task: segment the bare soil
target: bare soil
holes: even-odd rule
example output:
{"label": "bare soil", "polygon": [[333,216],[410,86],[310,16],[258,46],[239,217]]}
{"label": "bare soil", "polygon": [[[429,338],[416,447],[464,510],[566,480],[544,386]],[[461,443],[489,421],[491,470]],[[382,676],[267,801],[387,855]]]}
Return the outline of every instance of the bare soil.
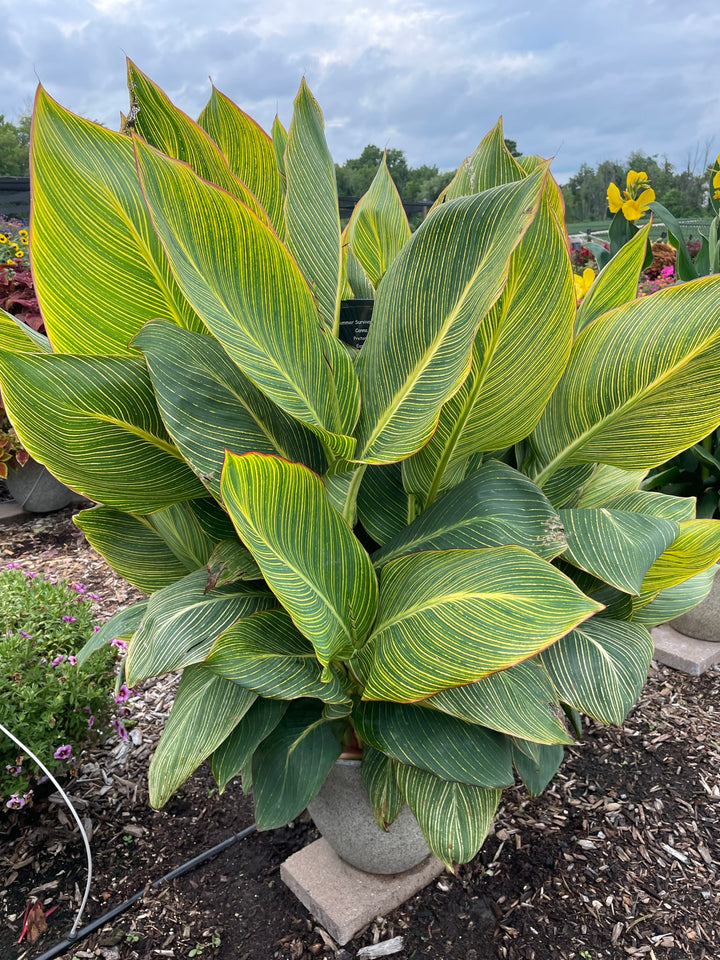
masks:
{"label": "bare soil", "polygon": [[[622,728],[604,728],[588,721],[583,742],[569,749],[558,777],[541,798],[531,799],[520,786],[505,793],[492,834],[474,861],[442,876],[396,912],[378,919],[346,947],[338,948],[279,879],[280,862],[318,836],[305,815],[284,829],[250,836],[177,879],[150,887],[161,876],[253,823],[252,805],[234,781],[220,797],[207,768],[202,768],[160,812],[148,807],[146,777],[148,763],[174,695],[175,676],[146,685],[135,705],[136,722],[128,742],[109,741],[89,757],[67,789],[92,836],[94,879],[83,926],[143,889],[146,896],[121,915],[59,955],[62,959],[147,960],[163,957],[211,960],[302,960],[314,957],[354,958],[361,947],[402,936],[403,948],[393,956],[458,960],[526,960],[646,957],[650,960],[718,957],[720,937],[720,668],[694,679],[653,663],[642,698]],[[86,882],[85,860],[79,834],[57,794],[24,811],[0,814],[0,960],[34,960],[68,935]],[[105,618],[138,595],[91,550],[67,510],[47,517],[29,517],[0,528],[0,563],[18,561],[30,569],[84,583],[103,598],[97,611]],[[26,904],[39,900],[56,910],[47,918],[47,929],[34,944],[18,943]]]}

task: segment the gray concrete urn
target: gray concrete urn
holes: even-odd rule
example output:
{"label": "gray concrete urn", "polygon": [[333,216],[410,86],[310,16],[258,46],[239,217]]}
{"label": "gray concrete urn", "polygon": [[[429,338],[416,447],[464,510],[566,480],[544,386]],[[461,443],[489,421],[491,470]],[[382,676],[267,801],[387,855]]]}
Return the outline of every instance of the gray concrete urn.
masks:
{"label": "gray concrete urn", "polygon": [[709,595],[694,608],[676,619],[670,621],[670,625],[676,630],[686,636],[696,639],[720,643],[720,574],[715,579]]}
{"label": "gray concrete urn", "polygon": [[18,505],[30,512],[42,513],[61,509],[78,499],[78,495],[58,480],[42,465],[31,458],[25,466],[10,470],[5,482],[9,492]]}
{"label": "gray concrete urn", "polygon": [[431,854],[415,817],[405,804],[399,815],[386,832],[382,831],[376,822],[360,771],[361,761],[353,759],[339,759],[334,765],[320,791],[308,807],[308,811],[322,836],[342,860],[363,871],[373,874],[393,874],[405,872],[418,865]]}

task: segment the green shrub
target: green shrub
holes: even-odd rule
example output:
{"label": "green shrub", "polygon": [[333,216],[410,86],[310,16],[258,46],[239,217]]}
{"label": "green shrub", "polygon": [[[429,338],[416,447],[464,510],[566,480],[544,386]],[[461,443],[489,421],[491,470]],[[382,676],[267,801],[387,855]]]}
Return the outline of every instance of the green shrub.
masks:
{"label": "green shrub", "polygon": [[[113,716],[115,704],[112,694],[117,647],[107,644],[81,666],[77,665],[74,653],[85,638],[93,632],[92,600],[82,584],[55,582],[12,564],[0,574],[0,722],[34,752],[54,773],[75,772],[83,749],[107,735],[113,724],[121,735],[125,731],[121,720]],[[33,796],[32,786],[39,776],[37,767],[11,740],[0,733],[0,801],[10,809],[24,806]],[[127,695],[124,689],[117,699],[122,702]]]}

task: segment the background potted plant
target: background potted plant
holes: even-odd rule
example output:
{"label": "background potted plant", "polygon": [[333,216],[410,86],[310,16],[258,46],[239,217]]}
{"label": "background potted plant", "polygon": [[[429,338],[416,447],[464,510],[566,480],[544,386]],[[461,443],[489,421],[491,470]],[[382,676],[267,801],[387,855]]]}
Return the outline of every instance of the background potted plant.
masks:
{"label": "background potted plant", "polygon": [[[413,235],[385,164],[341,234],[334,174],[319,107],[303,81],[288,131],[276,119],[271,138],[217,89],[196,124],[130,63],[131,108],[119,135],[73,115],[39,90],[33,122],[33,268],[39,299],[55,353],[0,326],[0,382],[13,423],[27,448],[55,474],[99,504],[76,521],[112,566],[151,597],[112,619],[107,629],[130,640],[125,666],[127,684],[182,668],[178,694],[150,768],[150,798],[157,807],[207,758],[222,789],[239,772],[253,795],[260,828],[285,824],[314,799],[343,750],[362,751],[363,780],[377,821],[386,827],[407,802],[434,853],[447,864],[469,860],[483,843],[503,788],[518,774],[537,793],[553,775],[584,714],[620,724],[642,687],[654,647],[647,627],[698,602],[692,580],[720,557],[720,525],[694,516],[694,501],[640,490],[645,472],[705,436],[720,423],[720,278],[708,277],[635,301],[648,228],[636,232],[577,305],[559,188],[540,157],[513,158],[498,123],[464,164]],[[375,300],[369,334],[360,352],[338,340],[339,302],[351,294]],[[95,259],[93,271],[68,268],[64,237],[84,235]],[[82,649],[83,660],[105,636],[102,631]]]}

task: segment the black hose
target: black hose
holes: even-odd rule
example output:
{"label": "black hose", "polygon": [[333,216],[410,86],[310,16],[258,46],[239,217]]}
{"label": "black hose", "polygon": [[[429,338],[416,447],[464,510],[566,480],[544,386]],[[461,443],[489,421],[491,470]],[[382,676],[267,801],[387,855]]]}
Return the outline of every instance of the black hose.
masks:
{"label": "black hose", "polygon": [[[34,960],[51,960],[125,911],[143,897],[146,891],[143,889],[80,929],[73,937],[69,936],[49,949]],[[238,840],[243,839],[256,831],[256,823],[250,826],[195,857],[150,884],[151,889],[182,875],[194,869],[215,855],[235,844]]]}

